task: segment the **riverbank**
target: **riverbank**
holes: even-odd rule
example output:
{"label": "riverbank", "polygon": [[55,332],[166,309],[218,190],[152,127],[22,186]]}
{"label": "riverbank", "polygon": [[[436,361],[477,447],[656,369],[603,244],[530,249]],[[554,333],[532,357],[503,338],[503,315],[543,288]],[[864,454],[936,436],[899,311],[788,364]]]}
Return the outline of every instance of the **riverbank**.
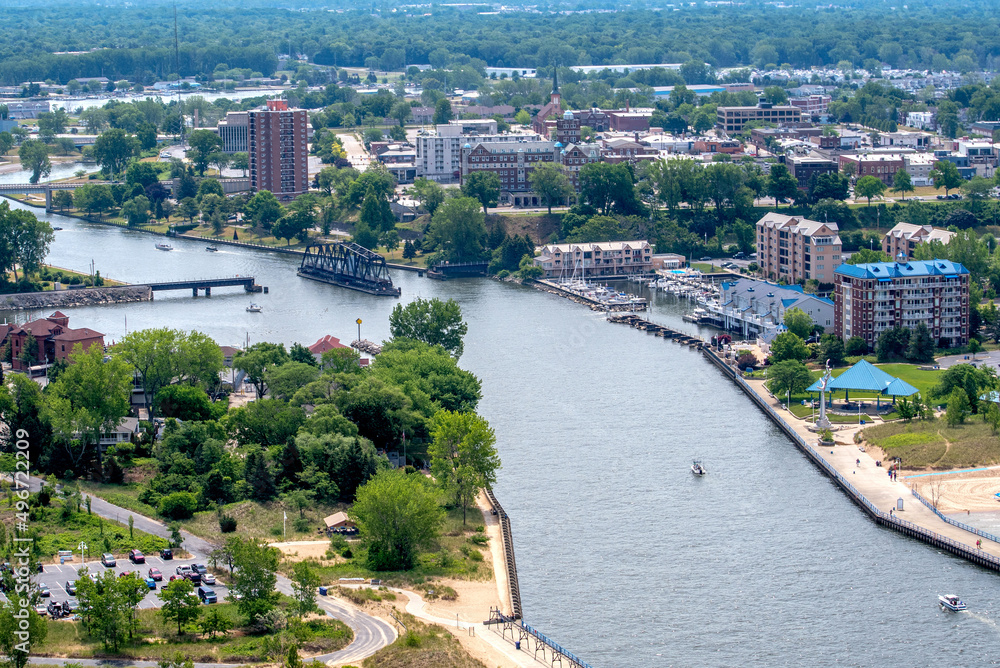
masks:
{"label": "riverbank", "polygon": [[152,289],[148,286],[135,286],[128,285],[73,289],[0,295],[0,310],[24,310],[101,305],[152,301]]}

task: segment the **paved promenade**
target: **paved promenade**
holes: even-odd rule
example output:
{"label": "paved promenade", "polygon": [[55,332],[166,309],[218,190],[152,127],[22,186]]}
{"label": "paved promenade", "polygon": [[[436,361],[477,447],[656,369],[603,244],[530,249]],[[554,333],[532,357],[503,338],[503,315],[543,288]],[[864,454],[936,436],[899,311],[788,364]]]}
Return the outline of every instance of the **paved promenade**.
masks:
{"label": "paved promenade", "polygon": [[[836,425],[835,440],[839,445],[824,447],[820,446],[816,435],[807,429],[807,421],[798,418],[783,408],[781,402],[770,395],[761,379],[746,379],[747,384],[762,398],[777,411],[786,422],[801,436],[814,452],[834,468],[879,509],[887,513],[896,507],[896,499],[903,498],[904,510],[896,513],[898,517],[933,532],[969,546],[974,549],[979,536],[947,523],[941,519],[911,494],[910,488],[902,480],[890,481],[885,468],[876,466],[876,461],[869,453],[861,451],[853,441],[860,425]],[[982,538],[982,551],[1000,558],[1000,544]]]}

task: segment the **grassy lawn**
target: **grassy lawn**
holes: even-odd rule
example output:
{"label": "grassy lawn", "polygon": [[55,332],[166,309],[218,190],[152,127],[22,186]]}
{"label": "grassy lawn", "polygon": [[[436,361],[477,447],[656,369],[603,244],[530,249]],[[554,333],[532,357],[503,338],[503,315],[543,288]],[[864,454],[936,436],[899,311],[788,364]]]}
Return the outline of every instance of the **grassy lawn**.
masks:
{"label": "grassy lawn", "polygon": [[394,643],[382,649],[362,663],[362,668],[486,668],[485,664],[470,655],[462,646],[458,639],[447,631],[434,626],[422,623],[411,615],[403,613],[401,618],[406,627],[406,632],[398,637]]}
{"label": "grassy lawn", "polygon": [[[304,530],[296,530],[295,522],[300,516],[299,511],[290,504],[279,501],[274,501],[264,504],[248,500],[227,505],[224,509],[225,514],[234,517],[237,521],[237,534],[243,537],[254,537],[274,541],[282,540],[283,513],[287,513],[288,519],[285,523],[286,539],[290,541],[325,539],[325,535],[319,534],[316,530],[324,526],[323,518],[339,510],[346,509],[341,505],[312,504],[304,510],[304,516],[307,522]],[[212,511],[197,512],[192,519],[180,521],[182,527],[194,534],[210,540],[219,540],[219,528],[218,515]]]}
{"label": "grassy lawn", "polygon": [[100,498],[110,503],[135,512],[148,517],[155,518],[157,514],[157,509],[137,499],[143,488],[139,483],[132,483],[124,485],[99,483],[84,481],[78,481],[79,488],[84,492]]}
{"label": "grassy lawn", "polygon": [[[155,660],[172,657],[179,651],[185,658],[198,662],[273,662],[288,651],[275,650],[285,643],[276,643],[273,635],[250,635],[238,629],[212,639],[189,628],[178,637],[176,624],[165,623],[157,610],[139,610],[139,628],[136,639],[125,645],[116,655],[106,652],[99,640],[90,637],[80,622],[47,620],[48,632],[45,643],[36,649],[33,653],[64,656],[76,658],[111,657]],[[327,617],[317,618],[291,623],[288,630],[281,633],[282,639],[299,644],[301,654],[309,656],[339,650],[349,644],[353,637],[352,631],[343,622]],[[222,602],[201,608],[204,615],[209,607],[238,624],[242,620],[234,604]],[[283,596],[282,605],[287,606],[289,599]]]}
{"label": "grassy lawn", "polygon": [[[81,503],[79,513],[71,502],[53,498],[47,507],[37,507],[31,512],[30,530],[36,534],[35,540],[44,562],[58,562],[58,550],[72,550],[77,554],[79,544],[84,541],[89,545],[91,553],[110,552],[122,556],[130,549],[136,548],[146,553],[154,552],[168,545],[165,539],[137,530],[129,531],[127,513],[116,521],[101,518],[87,512],[85,503]],[[15,519],[14,508],[4,515],[3,522],[7,531],[12,532]]]}
{"label": "grassy lawn", "polygon": [[[930,397],[930,391],[939,381],[945,370],[922,370],[918,366],[909,364],[880,364],[876,366],[892,376],[897,377],[916,387],[920,392],[921,397],[926,399]],[[850,391],[850,398],[875,402],[877,397],[875,392]],[[802,400],[819,399],[819,393],[806,393],[791,394],[791,404],[801,404]],[[836,391],[829,393],[835,401],[841,401],[845,399],[845,391]],[[850,367],[836,367],[832,371],[833,378],[837,378]],[[823,372],[819,369],[812,369],[811,374],[814,381],[819,379]],[[750,377],[757,378],[764,378],[763,370],[758,370]],[[882,396],[880,401],[891,403],[891,397]],[[808,406],[799,406],[809,414]],[[784,400],[786,396],[779,397]]]}
{"label": "grassy lawn", "polygon": [[898,422],[870,427],[863,431],[864,437],[872,444],[883,449],[888,457],[900,457],[905,468],[945,470],[998,464],[1000,460],[1000,440],[978,416],[972,416],[963,424],[952,428],[942,419],[928,421]]}
{"label": "grassy lawn", "polygon": [[488,544],[480,546],[472,542],[472,537],[478,534],[474,529],[481,524],[481,515],[477,509],[471,508],[469,514],[469,523],[463,526],[461,509],[450,509],[447,514],[442,534],[435,545],[418,555],[416,567],[409,571],[380,572],[369,570],[365,565],[366,551],[360,544],[354,541],[350,542],[351,556],[345,559],[338,559],[336,563],[324,562],[317,568],[324,585],[334,585],[341,578],[351,577],[380,578],[384,583],[396,586],[410,586],[422,584],[429,578],[443,577],[477,581],[490,580],[493,576]]}

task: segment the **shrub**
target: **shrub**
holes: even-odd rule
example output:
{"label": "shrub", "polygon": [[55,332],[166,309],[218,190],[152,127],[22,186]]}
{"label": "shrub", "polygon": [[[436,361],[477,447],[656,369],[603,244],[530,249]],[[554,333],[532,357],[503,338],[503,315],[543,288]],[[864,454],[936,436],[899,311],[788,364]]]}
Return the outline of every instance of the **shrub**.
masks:
{"label": "shrub", "polygon": [[475,534],[470,537],[469,540],[473,544],[481,546],[487,545],[489,541],[489,536],[482,534]]}
{"label": "shrub", "polygon": [[173,519],[186,519],[192,517],[197,507],[197,500],[194,494],[187,492],[175,492],[160,498],[158,510],[161,515]]}
{"label": "shrub", "polygon": [[294,529],[298,532],[308,532],[312,525],[311,521],[307,518],[301,517],[297,517],[293,522]]}
{"label": "shrub", "polygon": [[510,272],[508,270],[504,269],[497,273],[497,278],[501,280],[505,279],[510,276]]}
{"label": "shrub", "polygon": [[237,521],[234,517],[226,515],[221,515],[219,521],[221,533],[232,533],[236,531],[237,527]]}

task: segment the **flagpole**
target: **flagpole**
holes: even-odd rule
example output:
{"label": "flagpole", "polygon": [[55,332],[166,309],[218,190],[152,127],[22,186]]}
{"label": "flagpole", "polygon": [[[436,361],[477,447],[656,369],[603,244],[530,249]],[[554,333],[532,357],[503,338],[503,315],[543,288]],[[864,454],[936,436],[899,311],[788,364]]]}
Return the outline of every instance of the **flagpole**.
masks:
{"label": "flagpole", "polygon": [[286,530],[287,512],[283,511],[283,539],[287,538],[286,537]]}

